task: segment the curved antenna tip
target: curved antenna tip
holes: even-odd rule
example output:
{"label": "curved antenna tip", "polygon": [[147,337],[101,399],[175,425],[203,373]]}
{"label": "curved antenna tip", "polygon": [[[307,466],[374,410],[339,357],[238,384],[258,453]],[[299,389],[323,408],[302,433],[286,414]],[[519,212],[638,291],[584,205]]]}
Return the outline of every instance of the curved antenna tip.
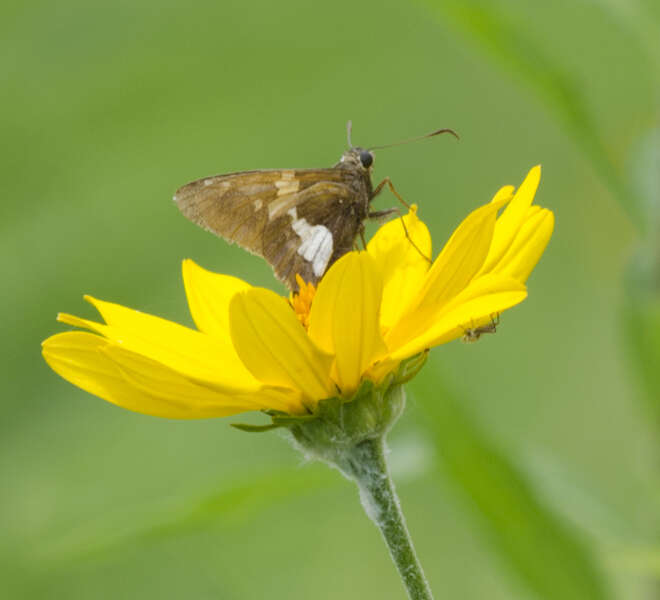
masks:
{"label": "curved antenna tip", "polygon": [[460,140],[460,136],[452,129],[448,128],[444,128],[433,132],[424,137],[430,137],[441,134],[446,133],[448,133],[452,135],[458,140]]}
{"label": "curved antenna tip", "polygon": [[461,140],[459,136],[453,129],[447,128],[442,128],[425,135],[401,141],[385,145],[377,146],[373,146],[368,150],[373,150],[387,148],[417,141],[432,137],[440,134],[447,133],[452,134],[457,140]]}

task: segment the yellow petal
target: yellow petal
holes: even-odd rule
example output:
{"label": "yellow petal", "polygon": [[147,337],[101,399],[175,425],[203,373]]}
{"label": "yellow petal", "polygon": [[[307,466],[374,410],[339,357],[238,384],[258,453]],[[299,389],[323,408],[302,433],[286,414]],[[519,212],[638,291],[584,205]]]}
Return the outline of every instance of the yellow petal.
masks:
{"label": "yellow petal", "polygon": [[[285,390],[279,390],[279,394],[274,394],[272,390],[260,390],[256,393],[240,393],[199,385],[185,378],[175,371],[157,362],[129,351],[113,343],[101,349],[119,368],[127,382],[144,393],[154,395],[163,400],[180,405],[201,417],[208,416],[224,416],[216,413],[220,410],[228,410],[227,414],[252,410],[274,409],[286,412],[301,412],[305,409],[296,399],[296,395]],[[208,415],[209,410],[215,414]]]}
{"label": "yellow petal", "polygon": [[140,368],[149,367],[145,374],[145,380],[151,379],[150,386],[139,388],[127,380],[120,365],[110,358],[108,350],[114,347],[120,352],[127,353],[111,342],[97,335],[83,332],[67,332],[52,336],[42,343],[43,356],[50,367],[62,377],[80,388],[126,409],[155,416],[180,419],[224,416],[254,409],[255,405],[244,400],[238,401],[231,396],[225,396],[211,392],[184,380],[174,372],[147,359],[136,357]]}
{"label": "yellow petal", "polygon": [[[526,292],[526,287],[523,283],[505,275],[497,274],[487,274],[476,278],[458,295],[442,308],[436,315],[436,319],[441,318],[462,306],[480,299],[486,298],[490,295],[505,292]],[[496,311],[491,310],[483,313],[481,316],[494,314]],[[481,318],[477,314],[474,319]]]}
{"label": "yellow petal", "polygon": [[420,313],[419,318],[427,324],[427,329],[422,334],[396,349],[392,348],[391,360],[402,360],[434,346],[448,342],[464,334],[465,330],[523,301],[527,294],[525,286],[517,280],[489,275],[476,279],[442,312],[434,316]]}
{"label": "yellow petal", "polygon": [[436,313],[441,307],[464,289],[480,268],[487,254],[494,228],[497,211],[508,200],[505,196],[498,201],[483,206],[472,212],[457,228],[428,272],[420,292],[410,305],[403,316],[386,335],[386,342],[390,349],[404,346],[409,341],[421,335],[428,325],[418,318],[418,313]]}
{"label": "yellow petal", "polygon": [[367,246],[367,251],[375,260],[383,276],[383,297],[381,307],[381,328],[388,329],[400,318],[406,307],[418,293],[430,264],[426,257],[430,258],[432,254],[431,237],[427,227],[417,216],[417,206],[413,205],[409,213],[403,217],[405,229],[400,219],[393,220],[380,227]]}
{"label": "yellow petal", "polygon": [[512,277],[524,283],[538,262],[546,247],[552,234],[554,226],[554,216],[551,211],[534,206],[529,209],[527,218],[507,251],[492,271],[498,274]]}
{"label": "yellow petal", "polygon": [[497,192],[491,201],[493,203],[499,204],[503,200],[510,200],[513,196],[515,189],[513,185],[502,186]]}
{"label": "yellow petal", "polygon": [[462,290],[473,277],[482,265],[487,254],[493,234],[497,212],[507,201],[505,197],[498,202],[485,205],[472,212],[457,228],[428,272],[421,294],[421,300],[419,306],[442,304]]}
{"label": "yellow petal", "polygon": [[253,288],[247,291],[236,294],[230,302],[230,332],[237,352],[245,365],[258,380],[266,384],[285,387],[302,392],[308,406],[321,399],[337,394],[329,376],[333,357],[321,351],[312,342],[287,301],[270,290]]}
{"label": "yellow petal", "polygon": [[531,169],[523,182],[518,189],[510,203],[497,220],[490,248],[486,259],[481,269],[481,273],[487,272],[493,268],[509,248],[522,224],[533,201],[540,181],[541,167],[537,165]]}
{"label": "yellow petal", "polygon": [[118,305],[86,296],[85,298],[95,306],[107,323],[107,327],[90,321],[73,322],[71,316],[63,315],[59,318],[73,325],[90,328],[115,341],[127,349],[161,363],[189,378],[203,382],[212,382],[217,385],[233,389],[237,392],[253,392],[259,389],[260,384],[243,365],[235,351],[228,335],[223,338],[207,335],[167,320]]}
{"label": "yellow petal", "polygon": [[191,315],[198,329],[204,333],[222,338],[229,338],[229,305],[232,297],[237,293],[251,288],[249,284],[237,278],[227,275],[214,273],[203,268],[190,259],[185,259],[182,265],[183,279]]}
{"label": "yellow petal", "polygon": [[380,332],[379,317],[383,286],[381,274],[373,257],[368,252],[350,252],[335,262],[319,284],[311,309],[310,318],[309,336],[320,349],[336,356],[335,375],[337,383],[344,395],[357,389],[362,375],[373,362],[384,355],[387,351]]}

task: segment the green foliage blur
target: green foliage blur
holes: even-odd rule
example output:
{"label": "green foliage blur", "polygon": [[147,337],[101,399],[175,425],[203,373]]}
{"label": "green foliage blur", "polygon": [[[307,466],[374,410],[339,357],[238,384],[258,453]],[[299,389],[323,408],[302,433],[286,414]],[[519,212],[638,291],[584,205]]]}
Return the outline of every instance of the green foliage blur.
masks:
{"label": "green foliage blur", "polygon": [[[179,270],[182,258],[284,292],[264,262],[187,223],[170,200],[176,187],[204,175],[256,168],[331,166],[345,149],[345,123],[350,117],[356,145],[380,145],[448,126],[461,133],[460,143],[448,136],[377,152],[376,178],[388,175],[429,225],[437,252],[459,220],[505,184],[518,185],[533,164],[544,165],[537,202],[556,211],[556,230],[546,254],[530,279],[528,301],[504,315],[497,334],[470,345],[454,342],[434,350],[424,370],[409,386],[409,409],[390,437],[392,467],[413,538],[437,598],[531,600],[652,599],[660,595],[660,285],[659,4],[650,0],[586,0],[539,3],[519,0],[395,2],[173,2],[46,2],[4,4],[0,28],[2,216],[2,418],[0,422],[0,578],[3,598],[398,599],[405,595],[378,532],[362,513],[354,486],[321,464],[306,464],[277,433],[247,434],[228,427],[232,419],[178,422],[132,414],[92,397],[58,378],[40,358],[40,341],[65,328],[54,321],[58,310],[93,317],[83,292],[191,325]],[[395,206],[394,198],[383,192],[376,208]]]}

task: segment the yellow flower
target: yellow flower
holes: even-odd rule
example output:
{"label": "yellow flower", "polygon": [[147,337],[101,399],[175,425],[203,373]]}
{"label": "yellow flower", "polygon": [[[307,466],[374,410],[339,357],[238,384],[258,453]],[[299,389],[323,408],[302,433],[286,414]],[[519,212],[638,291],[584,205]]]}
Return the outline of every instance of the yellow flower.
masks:
{"label": "yellow flower", "polygon": [[310,414],[323,398],[350,397],[365,378],[377,382],[396,370],[403,360],[463,335],[466,329],[482,324],[526,298],[525,281],[542,254],[553,230],[553,213],[532,204],[540,177],[540,167],[534,167],[515,194],[512,186],[501,188],[490,203],[475,210],[460,224],[432,265],[421,255],[431,256],[431,240],[427,227],[418,219],[415,206],[404,218],[412,245],[398,219],[381,227],[363,252],[350,252],[333,264],[316,289],[303,284],[300,295],[288,300],[267,289],[255,288],[234,277],[208,272],[189,259],[183,262],[183,277],[188,301],[197,331],[160,318],[89,297],[105,322],[99,323],[64,314],[57,317],[62,322],[94,332],[72,331],[52,336],[43,342],[43,356],[53,370],[75,385],[119,406],[138,412],[170,418],[198,418],[224,416],[251,410],[268,410],[294,415]]}

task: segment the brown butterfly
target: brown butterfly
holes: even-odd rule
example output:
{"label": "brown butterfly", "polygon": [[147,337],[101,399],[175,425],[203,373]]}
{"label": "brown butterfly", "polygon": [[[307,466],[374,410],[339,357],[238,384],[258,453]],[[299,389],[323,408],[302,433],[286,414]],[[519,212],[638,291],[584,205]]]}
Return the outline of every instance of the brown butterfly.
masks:
{"label": "brown butterfly", "polygon": [[[343,153],[339,162],[331,168],[254,170],[207,177],[185,185],[176,192],[174,200],[184,216],[204,228],[266,259],[271,265],[277,277],[295,293],[298,289],[296,273],[305,281],[316,284],[331,265],[339,258],[356,247],[356,237],[363,234],[365,219],[382,217],[398,212],[397,208],[373,212],[369,204],[387,184],[401,202],[405,203],[396,191],[388,177],[373,189],[371,180],[374,158],[373,150],[394,145],[367,148],[352,147],[350,139],[351,125],[349,120],[348,129],[349,150]],[[416,139],[430,137],[446,132],[458,137],[451,129],[441,129]]]}

